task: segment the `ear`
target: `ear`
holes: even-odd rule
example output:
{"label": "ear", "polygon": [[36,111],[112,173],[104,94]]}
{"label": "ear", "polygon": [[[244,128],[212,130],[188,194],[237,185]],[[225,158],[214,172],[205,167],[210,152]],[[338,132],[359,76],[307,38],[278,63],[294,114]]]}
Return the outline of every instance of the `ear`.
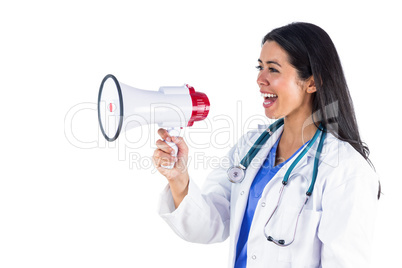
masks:
{"label": "ear", "polygon": [[311,94],[312,93],[313,93],[317,91],[315,83],[314,78],[312,75],[310,78],[308,78],[305,85],[306,85],[306,92]]}

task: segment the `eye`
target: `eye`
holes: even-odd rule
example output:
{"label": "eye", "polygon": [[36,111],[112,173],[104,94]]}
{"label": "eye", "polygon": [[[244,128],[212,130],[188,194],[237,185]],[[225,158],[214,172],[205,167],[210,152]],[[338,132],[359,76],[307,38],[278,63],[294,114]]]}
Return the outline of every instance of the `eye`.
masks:
{"label": "eye", "polygon": [[269,70],[271,72],[279,72],[277,69],[270,67]]}
{"label": "eye", "polygon": [[264,70],[263,69],[263,67],[259,65],[255,67],[257,68],[256,69],[260,71]]}

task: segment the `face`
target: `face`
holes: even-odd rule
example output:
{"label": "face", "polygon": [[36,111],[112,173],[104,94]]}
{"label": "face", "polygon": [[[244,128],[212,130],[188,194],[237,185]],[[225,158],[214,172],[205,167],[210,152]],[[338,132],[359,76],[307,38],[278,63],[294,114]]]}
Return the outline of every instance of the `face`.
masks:
{"label": "face", "polygon": [[268,41],[263,45],[257,67],[259,71],[257,82],[260,88],[260,92],[264,99],[263,104],[266,116],[272,119],[276,119],[284,117],[288,118],[298,116],[304,116],[304,119],[312,113],[311,93],[315,92],[314,80],[312,78],[305,81],[299,79],[297,71],[289,62],[287,53],[275,41]]}

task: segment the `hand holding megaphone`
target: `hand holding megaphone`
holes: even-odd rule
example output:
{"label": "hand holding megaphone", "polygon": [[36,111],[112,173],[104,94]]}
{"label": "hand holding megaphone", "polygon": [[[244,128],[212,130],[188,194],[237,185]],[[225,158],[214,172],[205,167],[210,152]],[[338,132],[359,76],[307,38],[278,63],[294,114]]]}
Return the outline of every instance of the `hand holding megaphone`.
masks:
{"label": "hand holding megaphone", "polygon": [[[175,137],[170,136],[166,129],[160,128],[158,132],[162,139],[156,142],[158,149],[154,151],[153,158],[152,158],[155,166],[158,171],[167,178],[175,207],[177,208],[188,192],[189,180],[189,175],[187,167],[188,157],[188,147],[182,137]],[[172,150],[168,144],[163,140],[169,140],[173,141],[178,147],[178,154],[176,158],[171,155]],[[174,168],[172,169],[162,168],[163,165],[171,165],[173,162]]]}
{"label": "hand holding megaphone", "polygon": [[[180,128],[192,126],[195,121],[200,121],[205,119],[209,112],[210,105],[208,97],[203,93],[195,91],[193,87],[186,85],[174,87],[160,87],[158,91],[148,91],[135,88],[119,82],[115,76],[108,74],[102,81],[99,92],[98,99],[98,117],[100,128],[105,139],[111,142],[116,140],[122,131],[126,131],[132,128],[150,124],[155,124],[168,130],[170,136],[178,136]],[[177,154],[177,147],[175,143],[167,141]],[[174,166],[166,166],[166,168],[171,168]]]}
{"label": "hand holding megaphone", "polygon": [[[168,180],[175,179],[181,175],[185,174],[187,171],[188,151],[188,147],[182,137],[178,136],[172,136],[166,129],[160,128],[157,133],[160,135],[161,139],[157,140],[156,143],[157,149],[155,150],[152,158],[155,166],[162,175],[166,176]],[[171,170],[174,166],[175,170]],[[175,146],[171,146],[172,143]]]}

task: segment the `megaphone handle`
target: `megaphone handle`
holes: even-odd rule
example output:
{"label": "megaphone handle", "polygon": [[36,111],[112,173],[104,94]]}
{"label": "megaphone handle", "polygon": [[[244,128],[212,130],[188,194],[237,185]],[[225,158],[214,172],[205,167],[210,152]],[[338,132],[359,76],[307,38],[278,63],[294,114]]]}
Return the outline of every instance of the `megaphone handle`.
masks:
{"label": "megaphone handle", "polygon": [[[180,132],[178,128],[168,128],[167,130],[169,134],[171,137],[175,136],[179,136]],[[175,157],[177,156],[178,149],[177,145],[173,142],[164,141],[174,150],[174,154],[171,155]],[[161,166],[167,169],[172,169],[174,166],[174,164],[168,166],[162,165]]]}

